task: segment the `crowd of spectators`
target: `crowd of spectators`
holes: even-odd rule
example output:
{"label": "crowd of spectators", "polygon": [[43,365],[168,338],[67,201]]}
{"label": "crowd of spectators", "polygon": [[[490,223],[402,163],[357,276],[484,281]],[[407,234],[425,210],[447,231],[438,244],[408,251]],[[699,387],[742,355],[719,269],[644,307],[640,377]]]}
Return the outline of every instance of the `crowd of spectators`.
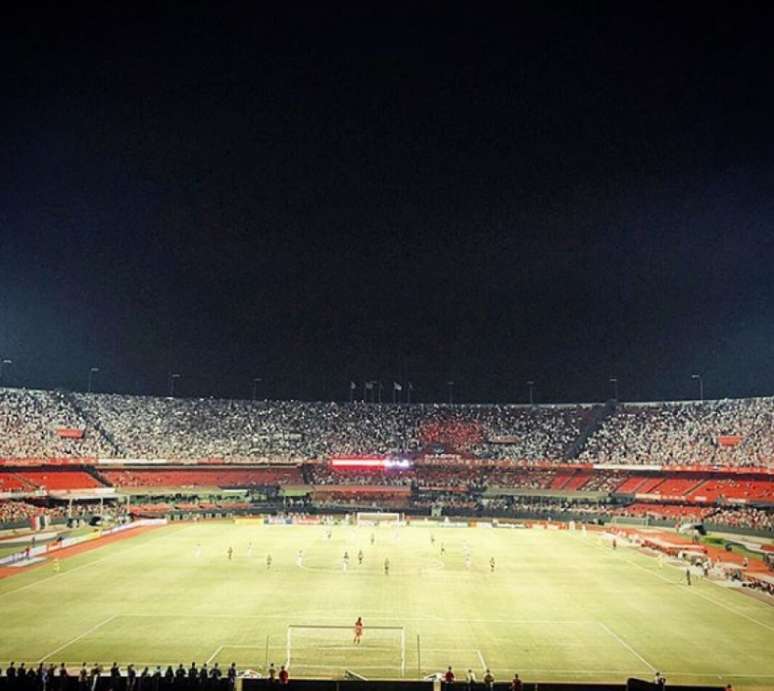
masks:
{"label": "crowd of spectators", "polygon": [[[418,452],[426,449],[462,451],[483,458],[516,458],[521,460],[562,459],[579,435],[591,410],[590,406],[536,406],[419,404],[407,405],[206,399],[189,399],[97,394],[80,394],[0,388],[0,458],[109,457],[184,459],[224,459],[231,462],[286,459],[295,460],[321,459],[333,455],[402,452]],[[82,438],[61,438],[55,431],[63,428],[83,431]]]}
{"label": "crowd of spectators", "polygon": [[0,524],[15,523],[27,520],[35,516],[48,514],[51,515],[56,511],[21,501],[0,501]]}
{"label": "crowd of spectators", "polygon": [[[774,461],[774,398],[755,398],[706,401],[620,405],[589,438],[580,455],[581,459],[597,463],[630,464],[750,466],[771,465]],[[727,444],[722,443],[723,436],[734,439]]]}
{"label": "crowd of spectators", "polygon": [[284,665],[276,669],[274,662],[262,675],[259,671],[248,669],[238,670],[235,662],[223,670],[217,661],[209,665],[209,661],[197,666],[195,662],[186,668],[182,663],[175,667],[168,665],[165,670],[159,665],[154,667],[150,665],[141,668],[129,663],[123,670],[116,661],[107,670],[98,661],[89,667],[84,661],[80,667],[70,668],[63,662],[58,665],[40,662],[28,666],[23,662],[10,661],[6,669],[0,668],[0,677],[4,677],[5,687],[11,691],[103,691],[175,691],[234,691],[238,677],[265,678],[274,685],[288,685],[289,677]]}
{"label": "crowd of spectators", "polygon": [[[0,458],[52,458],[94,456],[103,455],[111,451],[111,446],[87,421],[66,395],[61,392],[0,388]],[[82,438],[63,437],[57,432],[62,429],[83,431]]]}
{"label": "crowd of spectators", "polygon": [[743,528],[768,531],[774,531],[774,508],[764,509],[752,507],[736,507],[734,508],[725,508],[714,510],[706,520],[708,523],[729,526],[737,528]]}
{"label": "crowd of spectators", "polygon": [[8,500],[0,500],[0,524],[10,524],[22,522],[36,516],[47,516],[52,520],[70,518],[86,519],[95,515],[100,515],[111,520],[120,520],[126,513],[126,508],[124,504],[119,502],[106,502],[101,505],[94,501],[68,503],[64,502],[54,502],[45,498],[30,501]]}
{"label": "crowd of spectators", "polygon": [[[480,460],[508,459],[522,463],[561,461],[576,455],[584,462],[623,464],[708,464],[742,466],[771,465],[774,461],[774,398],[630,404],[619,404],[605,418],[600,407],[585,405],[569,406],[384,404],[168,398],[13,389],[0,389],[0,459],[30,458],[108,457],[241,462],[324,459],[334,455],[371,454],[457,453]],[[77,433],[69,436],[59,433],[63,430]]]}

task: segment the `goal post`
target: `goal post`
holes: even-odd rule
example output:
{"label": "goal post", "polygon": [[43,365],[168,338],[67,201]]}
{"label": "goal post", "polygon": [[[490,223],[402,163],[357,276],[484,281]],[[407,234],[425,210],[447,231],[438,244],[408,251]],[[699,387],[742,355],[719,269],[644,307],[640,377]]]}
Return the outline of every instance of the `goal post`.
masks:
{"label": "goal post", "polygon": [[401,513],[375,512],[356,512],[356,525],[361,526],[372,526],[385,525],[393,527],[401,526],[403,517]]}
{"label": "goal post", "polygon": [[287,627],[286,650],[286,668],[307,668],[311,670],[338,669],[358,669],[358,651],[368,653],[368,663],[372,668],[399,669],[401,677],[405,675],[406,653],[405,628],[401,626],[364,626],[362,644],[353,643],[354,626],[348,625],[291,624]]}

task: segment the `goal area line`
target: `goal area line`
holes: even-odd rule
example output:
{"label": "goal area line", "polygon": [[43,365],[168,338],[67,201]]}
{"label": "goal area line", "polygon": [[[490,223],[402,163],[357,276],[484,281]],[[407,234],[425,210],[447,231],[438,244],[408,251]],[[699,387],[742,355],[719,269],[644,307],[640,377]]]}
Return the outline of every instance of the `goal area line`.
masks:
{"label": "goal area line", "polygon": [[[304,650],[307,646],[298,643],[298,636],[304,632],[316,633],[331,632],[347,632],[347,639],[354,629],[354,625],[297,624],[288,624],[286,642],[286,666],[289,671],[292,663],[295,668],[311,666],[305,663],[297,661],[299,646]],[[370,625],[363,628],[364,635],[368,636],[369,632],[373,632],[386,634],[391,633],[396,635],[397,639],[392,647],[383,642],[379,649],[382,652],[387,653],[392,650],[399,654],[399,666],[391,664],[379,665],[373,669],[399,669],[401,676],[405,676],[406,662],[406,642],[405,627],[401,626],[375,625]],[[329,640],[323,646],[311,644],[311,650],[326,650],[341,653],[351,652],[356,649],[368,649],[368,645],[361,647],[350,643],[331,646]],[[344,660],[341,664],[326,668],[338,668],[352,666]],[[296,639],[294,648],[294,634]]]}

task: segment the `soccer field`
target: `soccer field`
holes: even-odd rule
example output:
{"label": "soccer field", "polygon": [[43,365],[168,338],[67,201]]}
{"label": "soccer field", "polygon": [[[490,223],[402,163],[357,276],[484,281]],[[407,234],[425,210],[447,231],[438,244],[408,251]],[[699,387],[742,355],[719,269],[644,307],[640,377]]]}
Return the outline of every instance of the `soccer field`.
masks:
{"label": "soccer field", "polygon": [[[0,581],[0,663],[28,661],[166,664],[212,661],[257,669],[289,661],[291,676],[334,676],[348,669],[370,678],[414,678],[453,666],[459,677],[470,667],[480,676],[488,666],[499,681],[518,671],[527,680],[620,681],[631,675],[648,678],[658,669],[673,682],[774,686],[774,607],[698,578],[692,587],[685,586],[682,572],[626,548],[613,551],[594,536],[570,531],[405,527],[333,527],[331,540],[322,526],[271,526],[214,522],[170,525],[66,559],[57,575],[50,565]],[[361,646],[352,645],[352,623],[362,615],[366,628]],[[344,573],[341,558],[346,549],[353,559]],[[471,547],[471,569],[465,568],[465,545]],[[303,549],[303,567],[296,566],[297,550]],[[389,576],[382,569],[387,556],[392,564]],[[496,559],[496,571],[490,574],[489,557]],[[356,555],[362,549],[365,562],[358,566]],[[230,545],[235,550],[232,562],[225,555]],[[272,568],[266,568],[266,553],[272,554]]]}

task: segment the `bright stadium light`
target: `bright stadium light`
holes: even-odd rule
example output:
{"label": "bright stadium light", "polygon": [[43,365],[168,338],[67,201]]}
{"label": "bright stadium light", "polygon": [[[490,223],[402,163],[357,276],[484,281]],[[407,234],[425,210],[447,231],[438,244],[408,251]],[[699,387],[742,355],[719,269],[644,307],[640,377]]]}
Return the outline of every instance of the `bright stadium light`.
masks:
{"label": "bright stadium light", "polygon": [[93,376],[101,370],[97,367],[91,367],[89,371],[88,380],[88,393],[92,393]]}
{"label": "bright stadium light", "polygon": [[703,378],[702,374],[695,373],[691,375],[691,378],[698,381],[699,397],[700,401],[704,401]]}
{"label": "bright stadium light", "polygon": [[174,397],[175,388],[175,384],[176,380],[182,376],[178,373],[170,373],[169,378],[169,397]]}
{"label": "bright stadium light", "polygon": [[4,359],[0,361],[0,383],[2,382],[3,378],[3,373],[5,366],[13,364],[13,361],[9,359]]}

